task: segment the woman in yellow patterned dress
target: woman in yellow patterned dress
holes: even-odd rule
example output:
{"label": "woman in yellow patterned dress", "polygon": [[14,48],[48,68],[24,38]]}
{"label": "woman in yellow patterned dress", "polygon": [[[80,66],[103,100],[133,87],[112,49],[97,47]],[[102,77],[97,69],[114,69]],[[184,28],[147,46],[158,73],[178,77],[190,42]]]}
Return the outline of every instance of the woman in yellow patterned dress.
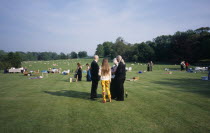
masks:
{"label": "woman in yellow patterned dress", "polygon": [[109,102],[111,102],[111,99],[110,88],[109,88],[111,80],[111,69],[108,62],[108,59],[103,59],[102,65],[101,66],[99,70],[99,74],[101,77],[102,92],[103,100],[103,101],[101,102],[106,103],[106,91],[109,99]]}

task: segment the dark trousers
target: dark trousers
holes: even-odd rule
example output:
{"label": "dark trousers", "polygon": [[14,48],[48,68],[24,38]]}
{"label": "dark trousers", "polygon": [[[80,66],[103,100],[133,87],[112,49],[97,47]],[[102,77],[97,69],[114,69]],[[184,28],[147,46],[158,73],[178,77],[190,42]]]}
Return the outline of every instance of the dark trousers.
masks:
{"label": "dark trousers", "polygon": [[78,81],[82,81],[82,77],[78,77]]}
{"label": "dark trousers", "polygon": [[186,71],[188,71],[188,66],[186,66]]}
{"label": "dark trousers", "polygon": [[152,66],[151,67],[150,65],[149,70],[152,71]]}
{"label": "dark trousers", "polygon": [[97,92],[98,84],[98,80],[92,80],[92,82],[91,93],[90,98],[97,98]]}
{"label": "dark trousers", "polygon": [[114,79],[111,80],[110,89],[111,97],[112,99],[116,98],[116,88],[117,90],[116,85],[116,80]]}
{"label": "dark trousers", "polygon": [[124,79],[117,79],[116,82],[116,96],[118,101],[124,101]]}
{"label": "dark trousers", "polygon": [[150,71],[150,67],[148,65],[147,70],[148,71]]}
{"label": "dark trousers", "polygon": [[82,73],[78,73],[77,75],[78,79],[78,81],[82,81]]}
{"label": "dark trousers", "polygon": [[184,70],[184,66],[182,64],[181,67],[181,71]]}

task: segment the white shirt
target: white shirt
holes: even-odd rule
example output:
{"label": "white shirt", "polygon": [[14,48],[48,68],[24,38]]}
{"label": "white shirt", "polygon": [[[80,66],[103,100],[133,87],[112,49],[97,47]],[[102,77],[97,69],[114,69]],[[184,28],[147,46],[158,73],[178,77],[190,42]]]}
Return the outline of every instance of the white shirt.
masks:
{"label": "white shirt", "polygon": [[101,76],[101,80],[107,80],[111,81],[111,68],[109,74],[107,75],[103,75],[102,77],[101,72],[101,66],[99,70],[99,75]]}

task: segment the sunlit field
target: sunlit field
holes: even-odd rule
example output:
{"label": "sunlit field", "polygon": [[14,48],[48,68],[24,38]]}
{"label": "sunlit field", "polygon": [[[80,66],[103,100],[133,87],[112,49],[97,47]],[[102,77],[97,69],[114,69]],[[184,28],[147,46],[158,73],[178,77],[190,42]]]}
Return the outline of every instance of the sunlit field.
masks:
{"label": "sunlit field", "polygon": [[[71,133],[76,132],[87,133],[141,133],[161,132],[170,133],[210,133],[210,81],[201,80],[201,76],[207,76],[207,72],[189,73],[185,71],[180,72],[180,66],[173,64],[169,65],[159,64],[154,64],[153,72],[144,72],[146,69],[146,63],[127,63],[126,67],[132,67],[132,71],[126,73],[126,79],[130,79],[134,77],[139,77],[138,81],[125,81],[125,89],[128,93],[128,98],[123,102],[113,100],[111,103],[102,103],[101,94],[101,86],[99,81],[98,96],[100,97],[94,101],[89,100],[91,86],[91,82],[87,82],[85,77],[87,73],[83,73],[83,77],[81,82],[69,82],[69,78],[73,77],[77,61],[83,65],[83,70],[86,70],[85,63],[91,63],[92,59],[74,59],[70,60],[44,61],[28,61],[22,62],[22,67],[27,67],[29,71],[35,71],[39,70],[40,73],[30,77],[36,77],[42,75],[41,71],[50,68],[61,68],[61,71],[70,69],[70,75],[63,75],[60,73],[50,73],[48,77],[44,75],[44,79],[29,79],[29,77],[19,73],[4,74],[1,70],[0,79],[0,133]],[[171,69],[172,74],[165,70],[165,68]],[[144,73],[137,73],[141,71]],[[99,64],[101,64],[101,58]]]}

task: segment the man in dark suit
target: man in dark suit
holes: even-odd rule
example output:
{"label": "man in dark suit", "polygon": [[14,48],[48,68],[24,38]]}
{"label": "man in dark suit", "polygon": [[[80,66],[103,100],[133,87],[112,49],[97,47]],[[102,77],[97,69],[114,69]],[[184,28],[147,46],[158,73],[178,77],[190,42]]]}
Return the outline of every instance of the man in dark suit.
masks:
{"label": "man in dark suit", "polygon": [[125,64],[124,61],[120,55],[117,56],[117,60],[119,63],[117,69],[115,73],[116,87],[116,93],[117,101],[124,101],[124,83],[126,76]]}
{"label": "man in dark suit", "polygon": [[100,80],[100,76],[98,75],[99,71],[99,65],[97,63],[99,59],[98,55],[95,55],[94,58],[93,62],[92,60],[90,71],[91,71],[91,76],[92,84],[90,98],[92,100],[94,100],[94,98],[97,98],[97,94],[98,82]]}

